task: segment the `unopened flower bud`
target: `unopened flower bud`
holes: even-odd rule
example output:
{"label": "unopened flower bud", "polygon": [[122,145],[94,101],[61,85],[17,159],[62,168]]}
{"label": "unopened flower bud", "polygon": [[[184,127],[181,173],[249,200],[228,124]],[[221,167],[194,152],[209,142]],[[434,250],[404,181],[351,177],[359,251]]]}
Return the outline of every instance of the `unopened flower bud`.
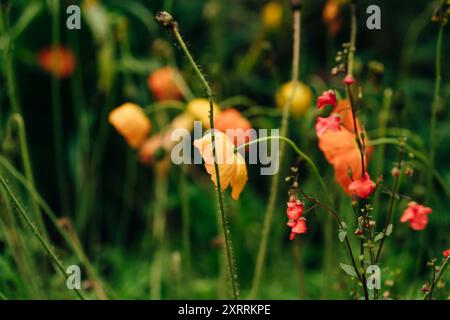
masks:
{"label": "unopened flower bud", "polygon": [[409,177],[411,177],[414,173],[414,172],[413,168],[408,166],[405,170],[405,175]]}
{"label": "unopened flower bud", "polygon": [[396,165],[391,171],[391,175],[394,177],[398,177],[400,174],[400,170]]}

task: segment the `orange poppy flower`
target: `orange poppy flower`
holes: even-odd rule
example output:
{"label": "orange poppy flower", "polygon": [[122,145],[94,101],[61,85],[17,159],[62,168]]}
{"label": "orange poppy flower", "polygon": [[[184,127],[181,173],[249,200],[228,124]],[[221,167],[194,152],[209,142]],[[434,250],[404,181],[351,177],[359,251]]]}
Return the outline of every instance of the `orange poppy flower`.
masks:
{"label": "orange poppy flower", "polygon": [[[231,197],[236,200],[238,199],[248,179],[246,165],[243,157],[238,153],[234,152],[235,148],[234,144],[226,134],[216,130],[215,133],[215,142],[216,152],[222,191],[231,186],[232,190]],[[211,133],[208,133],[200,139],[194,140],[194,145],[199,151],[205,163],[206,171],[211,175],[211,179],[217,187],[216,175],[213,152],[212,148]]]}
{"label": "orange poppy flower", "polygon": [[249,142],[250,137],[244,133],[253,127],[247,119],[243,117],[239,111],[233,108],[229,108],[224,111],[219,113],[215,119],[214,122],[215,129],[226,133],[236,146]]}
{"label": "orange poppy flower", "polygon": [[74,55],[70,49],[63,47],[53,47],[51,48],[46,48],[41,50],[38,55],[38,61],[40,66],[45,70],[51,74],[57,77],[61,78],[65,78],[69,76],[73,73],[76,64]]}
{"label": "orange poppy flower", "polygon": [[147,80],[148,87],[152,93],[155,99],[160,101],[163,100],[177,100],[182,98],[182,93],[175,81],[176,71],[169,67],[163,67],[152,72],[149,76]]}
{"label": "orange poppy flower", "polygon": [[141,107],[132,103],[126,103],[112,111],[109,115],[109,121],[115,128],[126,140],[131,147],[135,149],[139,148],[145,140],[151,129],[151,123]]}
{"label": "orange poppy flower", "polygon": [[328,32],[332,35],[336,35],[339,31],[341,27],[340,6],[337,0],[328,0],[325,5],[324,7],[322,17],[323,15],[323,20],[327,26],[328,30]]}

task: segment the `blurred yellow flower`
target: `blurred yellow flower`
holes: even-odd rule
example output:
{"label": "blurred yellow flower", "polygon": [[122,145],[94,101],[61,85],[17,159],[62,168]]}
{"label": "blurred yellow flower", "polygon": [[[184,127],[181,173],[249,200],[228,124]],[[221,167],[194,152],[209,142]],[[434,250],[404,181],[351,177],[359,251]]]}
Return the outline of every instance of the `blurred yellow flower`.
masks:
{"label": "blurred yellow flower", "polygon": [[282,23],[283,15],[283,8],[282,4],[276,1],[269,1],[263,8],[261,12],[261,16],[264,27],[268,29],[276,29],[280,27]]}
{"label": "blurred yellow flower", "polygon": [[[200,99],[195,99],[191,101],[187,104],[186,110],[192,115],[194,116],[196,120],[200,120],[205,128],[210,128],[210,124],[209,115],[210,105],[208,100],[203,98],[198,98]],[[220,111],[219,107],[214,103],[213,108],[214,108],[213,113],[214,111],[214,120]]]}
{"label": "blurred yellow flower", "polygon": [[[302,82],[298,82],[296,90],[292,100],[291,111],[295,117],[299,117],[303,115],[311,105],[313,97],[313,94],[310,88]],[[276,95],[276,101],[277,107],[283,109],[290,96],[293,89],[293,85],[292,82],[286,82],[279,90]]]}
{"label": "blurred yellow flower", "polygon": [[109,121],[115,128],[126,140],[131,147],[136,149],[140,147],[148,135],[151,129],[151,123],[141,107],[132,103],[126,103],[110,112],[109,117]]}
{"label": "blurred yellow flower", "polygon": [[[230,185],[232,189],[231,197],[236,200],[238,199],[248,179],[245,161],[241,154],[234,152],[235,148],[234,144],[226,134],[215,130],[215,143],[218,166],[222,192]],[[194,145],[200,152],[205,163],[206,171],[211,175],[211,179],[217,187],[216,174],[212,147],[211,134],[210,132],[203,137],[194,141]]]}

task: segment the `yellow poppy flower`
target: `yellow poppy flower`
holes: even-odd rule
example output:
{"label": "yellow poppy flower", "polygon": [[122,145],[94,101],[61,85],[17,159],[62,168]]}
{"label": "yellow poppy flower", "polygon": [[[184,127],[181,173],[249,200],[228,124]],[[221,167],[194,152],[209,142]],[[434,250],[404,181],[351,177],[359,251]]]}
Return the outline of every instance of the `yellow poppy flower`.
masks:
{"label": "yellow poppy flower", "polygon": [[[210,122],[209,117],[210,105],[208,99],[200,98],[199,99],[195,99],[191,101],[187,104],[186,108],[189,113],[194,116],[196,120],[200,120],[205,128],[210,128]],[[214,103],[213,106],[214,120],[220,111],[219,107]]]}
{"label": "yellow poppy flower", "polygon": [[109,121],[115,128],[126,140],[131,147],[135,149],[139,148],[145,140],[149,133],[151,128],[151,123],[141,107],[132,103],[126,103],[110,112],[109,117]]}
{"label": "yellow poppy flower", "polygon": [[263,8],[261,12],[262,21],[264,26],[268,29],[275,30],[273,29],[277,29],[281,26],[283,19],[283,8],[282,4],[276,1],[269,1]]}
{"label": "yellow poppy flower", "polygon": [[[238,199],[248,179],[245,161],[241,154],[234,152],[235,148],[234,144],[226,134],[215,130],[215,143],[218,167],[222,191],[231,186],[232,190],[231,197],[236,200]],[[211,179],[217,187],[216,174],[212,147],[211,132],[199,139],[194,141],[194,145],[200,152],[205,163],[206,171],[211,175]]]}

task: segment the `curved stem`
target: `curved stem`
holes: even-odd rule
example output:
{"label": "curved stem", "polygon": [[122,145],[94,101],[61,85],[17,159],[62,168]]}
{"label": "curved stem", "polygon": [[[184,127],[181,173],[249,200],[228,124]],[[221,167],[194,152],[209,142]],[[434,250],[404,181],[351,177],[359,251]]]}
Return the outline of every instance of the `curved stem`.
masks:
{"label": "curved stem", "polygon": [[285,142],[301,157],[307,162],[313,171],[314,174],[318,180],[324,192],[329,196],[330,194],[325,182],[320,174],[318,169],[312,160],[290,139],[286,137],[282,136],[266,136],[268,137],[259,138],[251,141],[247,143],[241,145],[235,149],[236,152],[254,144],[265,141],[274,139],[278,139]]}
{"label": "curved stem", "polygon": [[214,99],[213,94],[208,82],[199,68],[184,41],[179,31],[178,24],[167,12],[162,12],[157,15],[157,20],[162,17],[168,23],[165,26],[169,27],[172,31],[182,50],[206,90],[208,97],[210,108],[209,116],[211,133],[212,149],[214,160],[215,174],[217,183],[216,188],[219,206],[219,211],[221,218],[222,229],[225,241],[225,248],[228,271],[229,271],[229,276],[232,289],[233,298],[236,299],[239,297],[237,275],[233,260],[232,246],[230,233],[227,224],[227,217],[224,209],[224,205],[222,195],[219,169],[215,141],[214,118],[213,109]]}
{"label": "curved stem", "polygon": [[450,259],[450,255],[448,255],[440,267],[439,271],[437,275],[434,275],[434,279],[430,287],[430,291],[428,295],[425,295],[424,300],[428,299],[427,298],[431,300],[432,294],[435,287],[438,282],[443,275],[446,270],[448,264]]}

